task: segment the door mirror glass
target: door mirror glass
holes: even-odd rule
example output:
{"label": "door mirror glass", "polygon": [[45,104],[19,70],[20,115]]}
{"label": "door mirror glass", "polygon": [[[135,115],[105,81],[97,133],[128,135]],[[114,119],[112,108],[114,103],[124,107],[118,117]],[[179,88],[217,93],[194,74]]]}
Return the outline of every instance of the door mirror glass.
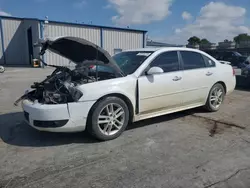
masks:
{"label": "door mirror glass", "polygon": [[165,72],[164,71],[162,68],[154,66],[155,67],[152,67],[147,71],[147,75],[161,74]]}

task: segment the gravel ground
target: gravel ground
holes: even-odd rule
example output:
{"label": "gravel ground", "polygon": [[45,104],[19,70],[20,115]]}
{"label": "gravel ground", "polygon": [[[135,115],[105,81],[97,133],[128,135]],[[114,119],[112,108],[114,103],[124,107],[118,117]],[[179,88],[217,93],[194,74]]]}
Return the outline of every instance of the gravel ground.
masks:
{"label": "gravel ground", "polygon": [[244,187],[248,188],[250,184],[250,136],[249,132],[250,96],[248,91],[237,90],[227,97],[221,110],[216,113],[205,113],[202,109],[197,109],[151,119],[130,125],[123,135],[117,139],[107,142],[97,142],[85,133],[64,134],[40,132],[33,129],[24,123],[20,107],[14,107],[13,103],[33,81],[40,80],[49,73],[52,69],[8,68],[4,74],[0,74],[0,187],[11,187],[15,188],[22,187],[95,187],[99,188],[136,187],[140,188],[144,187],[189,188],[215,187],[224,188],[228,187],[237,188]]}

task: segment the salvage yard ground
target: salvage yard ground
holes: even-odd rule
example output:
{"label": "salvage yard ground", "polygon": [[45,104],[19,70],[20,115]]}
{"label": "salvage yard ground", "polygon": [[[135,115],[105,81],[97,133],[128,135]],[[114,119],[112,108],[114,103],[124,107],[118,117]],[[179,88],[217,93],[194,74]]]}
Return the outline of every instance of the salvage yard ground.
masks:
{"label": "salvage yard ground", "polygon": [[5,187],[21,188],[30,187],[77,187],[113,188],[124,187],[143,187],[200,188],[217,187],[248,188],[250,183],[250,91],[237,90],[226,99],[220,111],[216,113],[207,113],[200,109],[191,110],[160,117],[130,125],[121,137],[108,142],[97,142],[85,133],[64,134],[41,132],[36,131],[24,123],[20,107],[14,107],[13,102],[35,81],[39,81],[53,70],[50,69],[14,68],[8,68],[0,77],[0,188]]}

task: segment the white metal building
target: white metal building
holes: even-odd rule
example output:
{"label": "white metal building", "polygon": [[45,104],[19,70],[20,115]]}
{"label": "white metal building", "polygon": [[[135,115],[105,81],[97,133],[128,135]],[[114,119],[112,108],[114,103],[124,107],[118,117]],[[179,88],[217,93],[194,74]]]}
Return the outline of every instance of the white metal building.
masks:
{"label": "white metal building", "polygon": [[161,42],[157,42],[152,40],[147,40],[146,43],[146,47],[149,48],[155,48],[170,47],[187,47],[185,45],[181,45],[171,44]]}
{"label": "white metal building", "polygon": [[[83,24],[52,21],[46,22],[43,20],[26,18],[6,17],[0,16],[0,64],[9,65],[30,65],[33,58],[38,58],[40,49],[33,46],[40,38],[43,39],[61,36],[73,36],[83,38],[92,42],[105,49],[112,55],[123,50],[135,48],[144,48],[146,43],[145,38],[146,31],[130,29],[101,26]],[[69,61],[53,53],[46,53],[43,58],[48,64],[66,65]]]}

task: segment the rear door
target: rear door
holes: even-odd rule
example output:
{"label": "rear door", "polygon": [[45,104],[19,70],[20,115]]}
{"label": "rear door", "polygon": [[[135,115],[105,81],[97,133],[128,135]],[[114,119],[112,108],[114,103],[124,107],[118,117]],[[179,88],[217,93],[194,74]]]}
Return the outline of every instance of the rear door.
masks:
{"label": "rear door", "polygon": [[198,105],[205,102],[207,98],[209,92],[211,88],[215,82],[216,74],[215,63],[206,56],[200,53],[191,51],[180,51],[182,61],[183,75],[183,80],[182,84],[183,90],[183,105],[186,106],[193,106]]}

